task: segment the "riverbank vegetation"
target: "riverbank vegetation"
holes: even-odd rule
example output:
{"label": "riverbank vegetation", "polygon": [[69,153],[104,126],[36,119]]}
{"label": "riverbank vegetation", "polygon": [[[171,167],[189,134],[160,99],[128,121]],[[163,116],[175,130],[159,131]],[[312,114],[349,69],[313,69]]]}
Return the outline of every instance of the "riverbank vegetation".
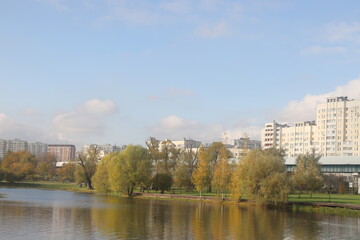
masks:
{"label": "riverbank vegetation", "polygon": [[218,142],[206,147],[186,146],[180,150],[170,140],[160,141],[151,137],[146,143],[148,147],[129,145],[124,151],[109,153],[99,161],[99,151],[94,146],[85,154],[79,154],[75,161],[67,164],[60,168],[56,168],[56,158],[51,155],[36,157],[26,152],[9,152],[1,162],[0,179],[10,183],[17,182],[32,182],[27,186],[51,188],[51,184],[47,185],[40,181],[54,182],[53,188],[62,189],[61,185],[57,187],[56,182],[61,182],[72,185],[72,189],[94,189],[98,193],[133,195],[136,191],[165,194],[176,194],[205,197],[214,197],[221,200],[232,198],[235,202],[249,199],[261,204],[282,204],[288,202],[325,202],[329,200],[333,202],[356,204],[360,204],[360,199],[354,195],[334,195],[334,193],[345,193],[348,187],[342,177],[322,175],[319,168],[319,157],[312,155],[298,156],[293,173],[286,172],[284,156],[282,151],[274,149],[263,150],[259,149],[249,151],[237,161],[228,161],[234,158],[224,144]]}

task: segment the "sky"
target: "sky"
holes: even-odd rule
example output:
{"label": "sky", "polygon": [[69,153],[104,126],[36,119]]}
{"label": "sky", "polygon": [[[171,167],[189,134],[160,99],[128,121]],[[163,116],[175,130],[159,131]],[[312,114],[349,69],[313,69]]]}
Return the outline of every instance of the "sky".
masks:
{"label": "sky", "polygon": [[315,120],[315,106],[330,96],[347,96],[360,99],[360,1],[343,1],[245,0],[102,0],[3,0],[0,5],[0,139],[20,138],[32,142],[84,144],[143,144],[150,137],[176,140],[185,137],[205,142],[228,141],[248,135],[253,139],[260,139],[260,131],[266,122],[276,121],[287,122]]}

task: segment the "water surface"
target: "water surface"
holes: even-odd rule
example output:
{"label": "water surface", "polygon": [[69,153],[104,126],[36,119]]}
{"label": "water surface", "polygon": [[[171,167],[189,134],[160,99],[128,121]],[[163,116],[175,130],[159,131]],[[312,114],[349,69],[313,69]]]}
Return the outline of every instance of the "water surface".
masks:
{"label": "water surface", "polygon": [[229,204],[205,203],[176,200],[132,199],[62,191],[38,190],[39,189],[0,188],[0,239],[200,239],[309,239],[360,239],[360,218],[336,216],[310,213],[295,213],[283,210],[271,210],[260,207],[244,207]]}

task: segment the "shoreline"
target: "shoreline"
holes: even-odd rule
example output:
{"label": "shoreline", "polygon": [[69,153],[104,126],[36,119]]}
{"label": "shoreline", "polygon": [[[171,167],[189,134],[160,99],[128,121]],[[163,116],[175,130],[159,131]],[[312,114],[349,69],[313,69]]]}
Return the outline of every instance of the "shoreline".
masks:
{"label": "shoreline", "polygon": [[[329,202],[309,202],[287,201],[289,202],[278,205],[268,205],[268,207],[277,208],[286,208],[294,211],[309,212],[319,212],[328,214],[360,216],[360,204],[353,204]],[[164,193],[165,194],[157,193],[148,193],[134,192],[133,198],[148,199],[173,200],[179,200],[212,203],[220,203],[244,205],[252,206],[257,205],[255,201],[251,200],[243,199],[239,201],[236,201],[230,198],[224,198],[222,201],[219,197],[211,196],[202,196],[202,197],[195,195]],[[116,197],[127,197],[126,195],[115,193],[99,193],[94,190],[91,190],[87,188],[79,188],[77,184],[73,183],[52,182],[48,181],[42,181],[40,182],[20,182],[14,183],[0,182],[0,188],[4,187],[17,188],[28,188],[48,190],[59,190],[93,194],[113,196]]]}

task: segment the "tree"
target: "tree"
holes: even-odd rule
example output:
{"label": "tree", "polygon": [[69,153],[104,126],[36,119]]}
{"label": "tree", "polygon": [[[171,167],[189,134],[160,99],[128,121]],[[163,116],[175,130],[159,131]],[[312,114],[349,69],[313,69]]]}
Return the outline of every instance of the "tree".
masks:
{"label": "tree", "polygon": [[221,151],[224,157],[226,154],[226,158],[231,158],[233,157],[230,151],[228,151],[224,144],[220,142],[214,142],[210,147],[205,149],[204,151],[208,153],[207,156],[210,168],[210,181],[207,187],[208,188],[208,192],[211,192],[212,190],[212,185],[211,185],[213,177],[214,177],[215,167],[220,158]]}
{"label": "tree", "polygon": [[192,175],[197,163],[198,148],[189,147],[182,150],[178,159],[175,170],[174,175],[174,182],[177,187],[181,189],[184,187],[186,191],[188,191],[192,190],[194,186],[192,182]]}
{"label": "tree", "polygon": [[199,153],[199,157],[197,166],[195,170],[192,175],[193,182],[195,186],[196,190],[200,192],[200,197],[201,199],[201,194],[203,189],[211,184],[211,175],[210,156],[210,152],[205,150],[201,147],[200,146]]}
{"label": "tree", "polygon": [[56,172],[56,159],[55,155],[45,153],[47,154],[43,154],[36,158],[37,162],[36,172],[42,180],[48,180],[54,177]]}
{"label": "tree", "polygon": [[232,180],[232,187],[231,192],[236,196],[242,196],[244,195],[251,199],[253,199],[260,203],[274,203],[287,202],[288,186],[286,179],[284,155],[283,152],[275,149],[263,150],[259,149],[250,151],[240,162],[234,172]]}
{"label": "tree", "polygon": [[99,163],[95,174],[93,177],[93,181],[94,187],[98,192],[101,192],[106,193],[111,191],[110,187],[109,178],[109,167],[111,166],[110,162],[113,161],[113,158],[116,158],[118,154],[117,152],[113,153],[110,153],[104,156]]}
{"label": "tree", "polygon": [[230,179],[231,174],[230,165],[228,161],[228,157],[227,150],[225,147],[220,149],[219,154],[219,159],[221,160],[218,160],[215,166],[214,173],[212,181],[213,186],[219,195],[221,192],[221,198],[224,199],[224,192],[228,190],[229,189]]}
{"label": "tree", "polygon": [[124,151],[118,153],[111,159],[109,168],[108,169],[109,180],[109,184],[111,191],[115,192],[119,192],[132,196],[134,190],[136,186],[139,186],[148,182],[151,175],[151,164],[150,157],[148,153],[147,149],[140,146],[129,145]]}
{"label": "tree", "polygon": [[26,177],[31,178],[35,173],[36,165],[36,161],[35,156],[25,151],[13,152],[9,151],[3,159],[1,164],[1,168],[3,172],[4,176],[4,180],[10,182],[23,181]]}
{"label": "tree", "polygon": [[292,178],[292,182],[295,189],[299,191],[299,198],[301,195],[302,191],[310,191],[312,197],[313,191],[319,190],[323,186],[324,180],[321,173],[319,163],[320,157],[316,156],[313,154],[308,154],[306,155],[299,155],[296,160],[296,166],[293,173]]}
{"label": "tree", "polygon": [[170,190],[173,183],[172,176],[168,173],[157,173],[153,178],[153,187],[160,190],[162,194],[167,190],[168,191]]}
{"label": "tree", "polygon": [[77,164],[75,163],[68,163],[66,164],[65,164],[60,168],[57,170],[57,174],[58,174],[61,181],[66,182],[74,182],[75,180],[75,171]]}
{"label": "tree", "polygon": [[91,145],[87,153],[87,154],[80,153],[78,156],[78,162],[81,167],[76,169],[76,173],[74,173],[78,176],[77,179],[84,180],[89,189],[93,190],[92,178],[96,171],[100,151],[96,145]]}
{"label": "tree", "polygon": [[161,151],[161,159],[162,159],[160,167],[160,172],[163,173],[173,173],[175,168],[176,162],[180,154],[180,149],[178,149],[174,143],[170,140],[166,140],[162,142],[160,147]]}

